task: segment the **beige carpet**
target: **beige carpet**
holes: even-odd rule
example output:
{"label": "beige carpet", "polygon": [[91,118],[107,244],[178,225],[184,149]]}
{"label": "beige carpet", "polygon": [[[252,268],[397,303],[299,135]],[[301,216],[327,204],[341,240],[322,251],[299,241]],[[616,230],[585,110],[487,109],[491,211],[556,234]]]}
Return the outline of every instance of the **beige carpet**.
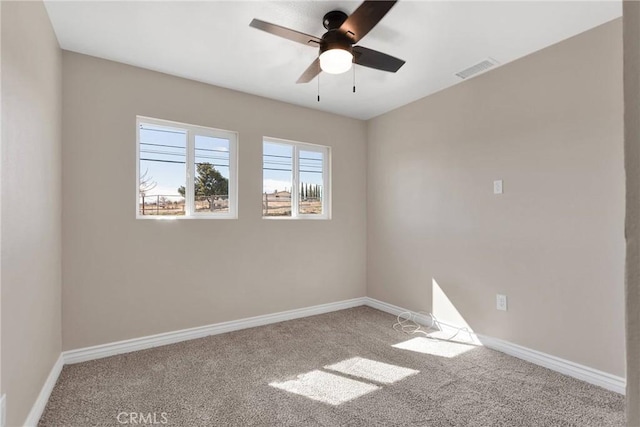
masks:
{"label": "beige carpet", "polygon": [[485,348],[418,338],[393,330],[395,317],[367,307],[353,309],[225,334],[64,367],[41,420],[39,426],[105,426],[140,425],[201,426],[575,426],[620,426],[624,424],[624,400],[622,396]]}

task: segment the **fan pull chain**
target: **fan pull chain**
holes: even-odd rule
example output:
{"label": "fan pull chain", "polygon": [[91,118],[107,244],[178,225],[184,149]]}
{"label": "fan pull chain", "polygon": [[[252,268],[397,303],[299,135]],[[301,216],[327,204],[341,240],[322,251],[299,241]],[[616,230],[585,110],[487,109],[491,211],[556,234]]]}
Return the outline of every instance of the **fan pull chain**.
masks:
{"label": "fan pull chain", "polygon": [[317,80],[318,85],[317,92],[317,102],[320,102],[320,73],[318,73]]}
{"label": "fan pull chain", "polygon": [[356,91],[356,82],[355,84],[356,78],[356,73],[355,68],[356,70],[355,64],[355,60],[352,66],[353,70],[353,93],[357,92]]}

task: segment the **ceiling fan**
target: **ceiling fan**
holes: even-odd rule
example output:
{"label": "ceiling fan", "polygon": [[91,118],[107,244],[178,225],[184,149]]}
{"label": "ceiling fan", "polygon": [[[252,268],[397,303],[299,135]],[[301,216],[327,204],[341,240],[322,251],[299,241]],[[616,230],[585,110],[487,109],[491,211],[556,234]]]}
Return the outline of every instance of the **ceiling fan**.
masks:
{"label": "ceiling fan", "polygon": [[403,66],[405,61],[372,49],[361,46],[353,46],[372,30],[394,5],[396,1],[365,0],[350,16],[341,11],[336,10],[328,12],[323,18],[323,25],[328,31],[320,38],[257,19],[253,19],[250,26],[284,38],[310,46],[319,48],[319,55],[299,78],[296,83],[308,83],[322,71],[333,74],[339,74],[347,71],[351,68],[353,63],[371,68],[389,72],[395,72]]}

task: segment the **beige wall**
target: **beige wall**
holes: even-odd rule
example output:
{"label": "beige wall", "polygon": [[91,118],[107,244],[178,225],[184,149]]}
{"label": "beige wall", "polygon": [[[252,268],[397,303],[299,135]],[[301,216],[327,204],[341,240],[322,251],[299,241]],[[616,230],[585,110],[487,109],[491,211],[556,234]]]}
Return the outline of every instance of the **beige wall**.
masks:
{"label": "beige wall", "polygon": [[61,350],[61,145],[61,53],[42,2],[2,2],[2,156],[1,271],[2,293],[1,307],[2,371],[2,393],[6,393],[8,410],[7,423],[11,426],[22,425]]}
{"label": "beige wall", "polygon": [[636,1],[624,1],[624,79],[625,129],[625,165],[627,185],[625,230],[627,245],[626,272],[626,321],[627,377],[626,404],[627,426],[640,426],[640,369],[638,362],[640,355],[640,223],[640,124],[638,119],[640,115],[640,3]]}
{"label": "beige wall", "polygon": [[[622,93],[622,27],[619,19],[451,88],[371,120],[368,124],[368,296],[412,309],[434,311],[455,322],[457,316],[447,314],[440,301],[432,306],[433,278],[465,321],[477,332],[502,339],[617,375],[624,376],[624,196]],[[508,295],[509,311],[496,311],[496,293]],[[493,195],[493,180],[504,179],[504,195]]]}
{"label": "beige wall", "polygon": [[[70,52],[63,52],[63,346],[65,350],[363,296],[366,288],[366,123],[341,117]],[[160,221],[135,219],[135,115],[141,115],[231,130],[239,132],[239,220],[190,220]],[[333,161],[333,220],[262,220],[262,135],[331,146]]]}

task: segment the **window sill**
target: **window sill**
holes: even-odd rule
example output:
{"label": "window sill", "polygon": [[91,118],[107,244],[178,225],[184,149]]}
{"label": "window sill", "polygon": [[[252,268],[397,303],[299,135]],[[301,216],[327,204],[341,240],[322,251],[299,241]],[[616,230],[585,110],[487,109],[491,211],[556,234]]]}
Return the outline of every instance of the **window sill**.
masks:
{"label": "window sill", "polygon": [[162,216],[148,215],[142,216],[138,215],[135,220],[152,220],[163,221],[186,220],[236,220],[239,218],[237,216],[227,215],[205,216]]}
{"label": "window sill", "polygon": [[310,220],[314,221],[321,220],[331,220],[331,218],[326,216],[304,216],[300,217],[300,216],[296,217],[280,216],[262,216],[263,221],[264,220],[291,220],[295,221],[298,220]]}

